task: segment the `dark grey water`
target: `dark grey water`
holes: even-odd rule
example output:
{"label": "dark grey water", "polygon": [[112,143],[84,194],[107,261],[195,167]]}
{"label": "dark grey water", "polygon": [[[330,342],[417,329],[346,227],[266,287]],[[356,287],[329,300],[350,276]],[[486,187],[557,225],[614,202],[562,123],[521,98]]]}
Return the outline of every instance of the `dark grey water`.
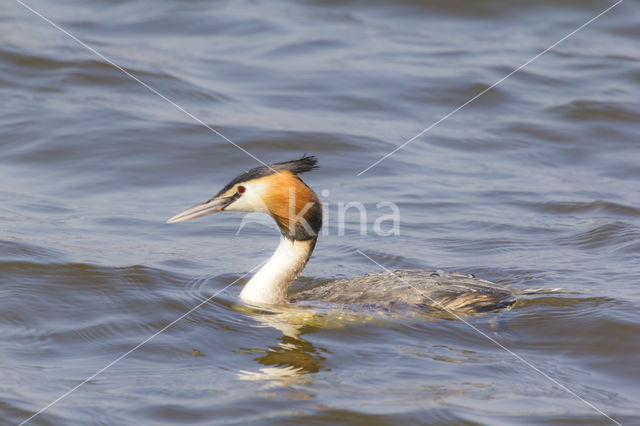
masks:
{"label": "dark grey water", "polygon": [[[363,175],[358,173],[614,3],[601,1],[268,2],[118,1],[30,0],[26,3],[266,163],[288,160],[307,152],[318,156],[321,168],[305,179],[321,195],[329,216],[314,255],[296,288],[380,270],[356,251],[360,250],[389,268],[436,268],[467,273],[517,287],[560,287],[569,293],[523,300],[511,310],[468,318],[469,322],[573,392],[569,393],[460,321],[402,312],[344,312],[327,306],[273,315],[244,308],[237,299],[245,278],[33,418],[28,424],[227,424],[231,423],[476,424],[611,424],[590,403],[622,424],[640,424],[640,140],[640,34],[638,1],[627,0]],[[179,226],[163,223],[169,216],[210,196],[235,175],[259,163],[13,0],[3,0],[0,18],[0,364],[0,424],[22,422],[256,266],[275,248],[277,232],[252,218],[244,223],[241,214],[217,215]],[[400,235],[374,233],[374,222],[389,211],[376,203],[393,202],[400,208]],[[365,236],[356,210],[350,210],[341,236],[338,208],[349,201],[366,206]]]}

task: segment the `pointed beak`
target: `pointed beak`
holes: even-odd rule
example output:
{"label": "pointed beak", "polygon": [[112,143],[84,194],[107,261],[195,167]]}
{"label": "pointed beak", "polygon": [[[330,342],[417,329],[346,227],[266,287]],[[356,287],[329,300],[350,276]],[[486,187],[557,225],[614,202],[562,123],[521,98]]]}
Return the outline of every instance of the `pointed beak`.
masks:
{"label": "pointed beak", "polygon": [[230,197],[223,197],[213,198],[203,203],[194,206],[181,212],[167,220],[167,223],[175,223],[187,221],[211,214],[219,212],[236,200],[233,196]]}

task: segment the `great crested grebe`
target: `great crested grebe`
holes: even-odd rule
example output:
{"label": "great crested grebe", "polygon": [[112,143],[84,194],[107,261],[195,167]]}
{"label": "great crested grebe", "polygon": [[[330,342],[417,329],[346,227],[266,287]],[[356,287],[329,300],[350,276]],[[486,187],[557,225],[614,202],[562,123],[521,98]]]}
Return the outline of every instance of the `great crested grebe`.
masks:
{"label": "great crested grebe", "polygon": [[[315,246],[322,223],[322,206],[315,192],[303,182],[298,175],[312,170],[318,166],[315,156],[304,156],[300,159],[251,169],[232,180],[213,197],[170,218],[167,223],[182,222],[222,211],[261,212],[269,214],[276,222],[281,231],[281,240],[273,255],[246,284],[239,297],[248,304],[269,305],[287,304],[288,289],[301,273],[310,257]],[[458,273],[446,273],[429,270],[401,270],[334,281],[319,287],[297,293],[292,297],[291,302],[308,300],[344,304],[371,304],[396,302],[459,313],[469,313],[487,311],[509,306],[517,295],[541,293],[547,289],[518,290]]]}

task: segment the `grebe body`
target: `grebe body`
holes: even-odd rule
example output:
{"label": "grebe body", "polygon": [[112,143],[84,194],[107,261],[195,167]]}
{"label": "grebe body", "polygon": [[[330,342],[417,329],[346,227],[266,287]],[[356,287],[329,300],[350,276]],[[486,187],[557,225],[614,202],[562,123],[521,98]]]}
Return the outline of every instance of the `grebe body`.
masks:
{"label": "grebe body", "polygon": [[551,289],[533,289],[521,290],[498,284],[469,275],[424,269],[418,270],[398,270],[369,274],[352,278],[336,280],[321,286],[298,292],[291,297],[290,301],[294,303],[309,301],[321,301],[327,303],[372,305],[377,306],[393,305],[397,303],[424,308],[434,311],[454,312],[458,314],[465,314],[485,312],[511,307],[516,300],[516,296],[544,293]]}

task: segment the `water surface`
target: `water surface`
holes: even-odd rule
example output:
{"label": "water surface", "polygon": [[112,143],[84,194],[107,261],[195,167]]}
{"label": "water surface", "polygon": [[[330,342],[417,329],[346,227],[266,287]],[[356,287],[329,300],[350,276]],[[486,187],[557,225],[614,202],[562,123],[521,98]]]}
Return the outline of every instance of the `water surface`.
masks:
{"label": "water surface", "polygon": [[[235,284],[31,420],[28,424],[196,424],[299,423],[403,424],[611,424],[577,395],[622,424],[640,424],[640,313],[640,191],[638,2],[627,0],[366,173],[358,173],[614,3],[598,1],[381,2],[151,1],[28,1],[33,8],[261,160],[273,163],[315,153],[322,167],[304,178],[321,196],[328,214],[315,254],[295,288],[303,288],[380,269],[356,251],[360,250],[388,268],[433,268],[467,273],[515,287],[561,287],[566,293],[524,299],[511,310],[471,317],[467,321],[576,394],[571,394],[459,320],[404,311],[359,311],[319,305],[278,314],[244,308],[237,299],[245,274],[269,256],[277,241],[277,231],[254,218],[242,226],[243,215],[227,214],[169,227],[165,219],[213,194],[231,178],[260,163],[14,1],[3,0],[0,22],[0,227],[0,416],[3,424],[18,424],[237,279]],[[399,236],[374,233],[374,222],[389,211],[376,205],[382,201],[396,203],[401,215]],[[365,236],[357,210],[350,210],[341,236],[338,208],[351,201],[366,206]]]}

